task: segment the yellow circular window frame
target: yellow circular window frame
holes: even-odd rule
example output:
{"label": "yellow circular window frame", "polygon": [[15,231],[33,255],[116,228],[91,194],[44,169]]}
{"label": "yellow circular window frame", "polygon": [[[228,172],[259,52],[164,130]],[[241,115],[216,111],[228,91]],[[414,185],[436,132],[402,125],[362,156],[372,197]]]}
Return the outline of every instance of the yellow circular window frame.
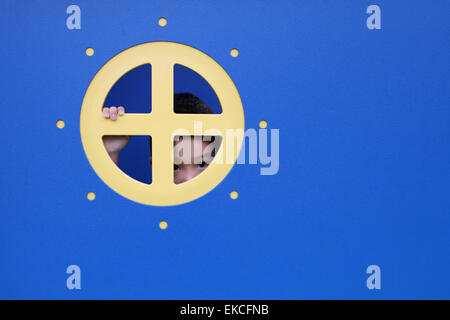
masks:
{"label": "yellow circular window frame", "polygon": [[[134,46],[120,53],[107,62],[96,74],[90,84],[83,100],[80,117],[80,128],[82,143],[87,157],[94,170],[103,181],[116,192],[129,199],[144,204],[158,206],[169,206],[185,203],[203,196],[219,184],[231,170],[238,156],[238,152],[234,152],[233,161],[219,161],[217,156],[200,175],[189,181],[181,184],[175,184],[173,180],[173,138],[177,129],[185,129],[194,134],[194,121],[201,121],[203,132],[210,130],[217,130],[222,133],[221,150],[230,142],[226,139],[235,139],[236,136],[227,137],[226,130],[244,130],[244,112],[239,94],[231,78],[217,62],[204,53],[190,46],[171,42],[151,42]],[[101,110],[108,93],[116,82],[127,72],[143,64],[152,64],[152,112],[143,114],[124,114],[116,122],[104,118]],[[173,106],[173,68],[176,63],[194,70],[208,82],[215,92],[222,108],[222,114],[175,114]],[[103,144],[102,135],[147,135],[152,137],[152,184],[146,184],[133,179],[127,175],[111,160]],[[239,135],[235,145],[238,151],[241,148],[243,137]]]}

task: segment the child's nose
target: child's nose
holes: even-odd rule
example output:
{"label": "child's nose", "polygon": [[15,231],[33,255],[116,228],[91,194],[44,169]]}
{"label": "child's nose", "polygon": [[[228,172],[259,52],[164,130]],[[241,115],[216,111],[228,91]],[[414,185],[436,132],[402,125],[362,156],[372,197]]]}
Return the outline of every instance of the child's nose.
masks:
{"label": "child's nose", "polygon": [[195,170],[194,168],[190,168],[186,170],[185,171],[184,175],[183,175],[180,183],[186,182],[192,179],[198,175],[199,174],[198,170]]}

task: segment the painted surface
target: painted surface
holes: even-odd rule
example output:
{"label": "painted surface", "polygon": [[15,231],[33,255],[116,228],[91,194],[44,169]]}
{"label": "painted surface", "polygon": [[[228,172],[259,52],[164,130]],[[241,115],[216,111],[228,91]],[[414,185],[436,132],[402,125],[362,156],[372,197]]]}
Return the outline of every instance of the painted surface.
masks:
{"label": "painted surface", "polygon": [[[450,49],[449,1],[201,1],[76,1],[82,16],[81,30],[67,30],[66,23],[68,2],[3,0],[0,4],[2,94],[0,180],[0,298],[286,299],[322,298],[449,298],[450,240],[450,125],[449,55]],[[280,170],[276,176],[260,176],[260,165],[236,165],[222,183],[202,198],[181,206],[162,208],[135,204],[111,190],[94,172],[82,149],[79,126],[81,103],[89,83],[100,68],[116,54],[141,42],[170,41],[188,44],[210,55],[229,73],[239,91],[245,112],[246,127],[257,128],[260,119],[268,121],[268,129],[280,128]],[[368,5],[377,4],[381,7],[382,29],[370,31],[366,26]],[[78,265],[82,273],[82,290],[67,290],[67,266]],[[371,265],[381,266],[382,290],[368,290],[366,268]],[[234,189],[240,193],[235,201],[228,196]],[[158,26],[159,17],[167,18],[167,26]],[[230,57],[231,48],[239,49],[239,57]],[[56,128],[57,119],[66,121],[63,129]],[[162,220],[169,224],[166,230],[157,227]],[[94,56],[86,56],[85,49],[94,48]],[[87,200],[88,192],[95,192],[95,200]]]}

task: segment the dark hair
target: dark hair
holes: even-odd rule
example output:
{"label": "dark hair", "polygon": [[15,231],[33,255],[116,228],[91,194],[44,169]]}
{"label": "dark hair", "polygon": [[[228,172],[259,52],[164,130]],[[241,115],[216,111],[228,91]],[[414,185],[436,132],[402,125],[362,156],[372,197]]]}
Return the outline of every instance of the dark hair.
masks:
{"label": "dark hair", "polygon": [[214,114],[213,110],[204,102],[196,96],[190,93],[178,93],[174,95],[174,113],[191,114]]}
{"label": "dark hair", "polygon": [[[213,110],[204,102],[196,96],[190,93],[175,93],[174,96],[174,112],[181,114],[214,114]],[[150,137],[150,152],[152,155],[152,141]],[[213,136],[211,141],[216,140]]]}

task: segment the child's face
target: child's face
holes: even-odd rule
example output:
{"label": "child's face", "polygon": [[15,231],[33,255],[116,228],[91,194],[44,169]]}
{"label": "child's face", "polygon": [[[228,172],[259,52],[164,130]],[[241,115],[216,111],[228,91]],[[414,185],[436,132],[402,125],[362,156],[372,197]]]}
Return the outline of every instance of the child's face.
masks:
{"label": "child's face", "polygon": [[211,142],[202,140],[202,138],[186,137],[180,137],[178,141],[175,141],[174,146],[174,183],[177,184],[183,183],[192,179],[198,175],[207,168],[208,164],[211,160],[211,155],[206,155],[207,147]]}

